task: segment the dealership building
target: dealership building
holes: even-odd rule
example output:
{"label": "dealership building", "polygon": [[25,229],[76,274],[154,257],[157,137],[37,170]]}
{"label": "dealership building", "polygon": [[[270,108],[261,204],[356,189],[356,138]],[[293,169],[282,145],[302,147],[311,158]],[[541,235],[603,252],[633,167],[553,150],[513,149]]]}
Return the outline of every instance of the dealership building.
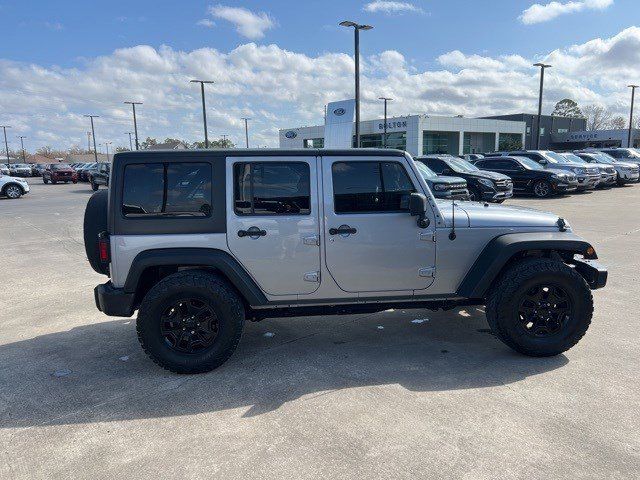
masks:
{"label": "dealership building", "polygon": [[[496,119],[487,119],[422,115],[409,115],[409,116],[387,118],[387,135],[386,146],[407,151],[414,156],[425,154],[446,153],[454,155],[518,149],[524,145],[527,125],[525,121]],[[279,148],[293,149],[306,148],[323,148],[325,144],[325,125],[281,129],[279,132]],[[378,148],[384,146],[384,138],[385,123],[383,119],[360,121],[360,129],[361,147],[366,148]],[[352,128],[355,134],[355,123]]]}

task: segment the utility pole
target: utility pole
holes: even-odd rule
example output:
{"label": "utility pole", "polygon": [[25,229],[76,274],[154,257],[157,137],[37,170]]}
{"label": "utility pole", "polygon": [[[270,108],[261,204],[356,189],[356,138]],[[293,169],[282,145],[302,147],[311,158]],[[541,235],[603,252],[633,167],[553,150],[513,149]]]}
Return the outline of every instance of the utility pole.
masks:
{"label": "utility pole", "polygon": [[371,25],[363,25],[350,21],[344,21],[339,24],[341,26],[354,28],[355,74],[355,126],[356,148],[360,148],[360,61],[359,34],[360,30],[369,30],[373,28]]}
{"label": "utility pole", "polygon": [[6,152],[7,164],[10,165],[10,159],[9,154],[7,137],[6,130],[7,128],[11,128],[11,126],[5,125],[1,125],[0,127],[3,128],[4,134],[5,148]]}
{"label": "utility pole", "polygon": [[130,151],[133,151],[132,138],[132,132],[125,132],[125,134],[128,134],[129,138],[130,147]]}
{"label": "utility pole", "polygon": [[383,100],[384,102],[384,128],[383,147],[386,148],[387,146],[387,102],[393,100],[392,98],[384,97],[379,97],[379,100]]}
{"label": "utility pole", "polygon": [[24,146],[24,141],[23,141],[26,136],[23,136],[21,135],[17,137],[20,138],[22,154],[23,163],[26,163],[26,158]]}
{"label": "utility pole", "polygon": [[133,115],[134,128],[135,136],[135,140],[136,150],[139,150],[139,146],[138,131],[137,127],[136,110],[136,105],[141,105],[144,103],[140,102],[130,101],[125,101],[124,104],[128,104],[132,105]]}
{"label": "utility pole", "polygon": [[244,120],[245,126],[245,131],[246,147],[248,150],[249,146],[248,125],[248,120],[250,120],[252,118],[242,117],[242,120]]}
{"label": "utility pole", "polygon": [[552,66],[547,64],[541,63],[537,63],[533,65],[540,68],[540,84],[539,95],[538,116],[538,120],[536,140],[536,149],[539,149],[541,128],[542,107],[543,97],[544,75],[546,68],[551,68]]}
{"label": "utility pole", "polygon": [[84,115],[84,117],[90,118],[91,124],[91,131],[93,140],[94,154],[95,163],[99,162],[98,161],[96,145],[95,133],[94,124],[94,118],[99,118],[99,116],[95,115]]}
{"label": "utility pole", "polygon": [[192,79],[194,80],[190,80],[190,83],[199,83],[201,87],[202,108],[203,112],[204,133],[205,143],[205,149],[209,148],[208,134],[207,129],[206,109],[205,100],[205,95],[204,84],[213,84],[213,81],[205,80],[198,80]]}
{"label": "utility pole", "polygon": [[634,107],[635,93],[635,89],[638,88],[638,85],[631,85],[627,86],[632,89],[631,105],[630,114],[629,126],[628,139],[628,148],[633,148],[633,115]]}

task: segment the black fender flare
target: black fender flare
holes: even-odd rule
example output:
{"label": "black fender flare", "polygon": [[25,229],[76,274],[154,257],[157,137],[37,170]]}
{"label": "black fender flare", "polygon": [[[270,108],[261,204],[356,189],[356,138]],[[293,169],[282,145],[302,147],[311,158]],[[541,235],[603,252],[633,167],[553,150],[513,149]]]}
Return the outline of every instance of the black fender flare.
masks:
{"label": "black fender flare", "polygon": [[[530,233],[522,233],[506,234],[495,237],[486,245],[458,287],[457,294],[462,297],[476,299],[483,298],[498,275],[513,256],[521,252],[538,250],[547,251],[566,252],[585,255],[591,245],[585,240],[574,234],[566,232],[532,232]],[[587,258],[593,259],[598,257],[594,253]]]}
{"label": "black fender flare", "polygon": [[176,265],[182,267],[212,267],[223,273],[245,299],[250,306],[258,306],[267,304],[268,300],[255,282],[237,260],[226,251],[210,248],[165,248],[146,250],[137,254],[132,263],[123,288],[125,293],[135,293],[141,276],[146,269],[151,267]]}

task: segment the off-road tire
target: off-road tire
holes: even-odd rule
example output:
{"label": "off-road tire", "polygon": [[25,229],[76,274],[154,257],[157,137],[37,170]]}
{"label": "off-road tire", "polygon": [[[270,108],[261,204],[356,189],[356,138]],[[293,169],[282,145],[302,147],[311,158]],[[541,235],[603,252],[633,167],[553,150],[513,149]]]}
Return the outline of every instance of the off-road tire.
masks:
{"label": "off-road tire", "polygon": [[[551,185],[548,181],[544,180],[539,180],[534,183],[533,190],[533,194],[538,198],[550,198],[553,194],[553,189]],[[546,192],[544,194],[541,192]]]}
{"label": "off-road tire", "polygon": [[[189,270],[170,275],[159,282],[146,294],[140,306],[137,321],[138,339],[144,350],[156,364],[170,371],[180,374],[192,374],[208,372],[222,365],[235,352],[241,337],[245,319],[244,305],[236,291],[221,277],[212,273],[196,270]],[[206,299],[213,308],[218,322],[218,332],[212,345],[201,351],[194,353],[182,353],[171,348],[162,336],[160,329],[160,320],[164,311],[176,301],[186,298]]]}
{"label": "off-road tire", "polygon": [[[560,261],[540,258],[519,261],[505,271],[491,289],[487,298],[486,309],[487,320],[494,334],[508,346],[518,352],[528,356],[541,357],[558,355],[572,348],[584,335],[589,327],[593,313],[593,298],[589,286],[580,274]],[[547,337],[537,338],[524,331],[518,324],[518,305],[523,295],[537,284],[547,282],[560,286],[566,292],[572,303],[572,314],[558,332]]]}

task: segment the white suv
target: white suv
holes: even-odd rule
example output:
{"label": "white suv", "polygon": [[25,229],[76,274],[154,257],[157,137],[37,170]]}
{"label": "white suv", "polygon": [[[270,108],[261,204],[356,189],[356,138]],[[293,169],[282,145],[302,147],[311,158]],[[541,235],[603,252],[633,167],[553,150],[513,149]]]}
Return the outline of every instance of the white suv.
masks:
{"label": "white suv", "polygon": [[12,199],[16,199],[20,197],[25,194],[29,193],[30,189],[27,181],[21,178],[13,177],[0,173],[0,196],[4,196]]}

